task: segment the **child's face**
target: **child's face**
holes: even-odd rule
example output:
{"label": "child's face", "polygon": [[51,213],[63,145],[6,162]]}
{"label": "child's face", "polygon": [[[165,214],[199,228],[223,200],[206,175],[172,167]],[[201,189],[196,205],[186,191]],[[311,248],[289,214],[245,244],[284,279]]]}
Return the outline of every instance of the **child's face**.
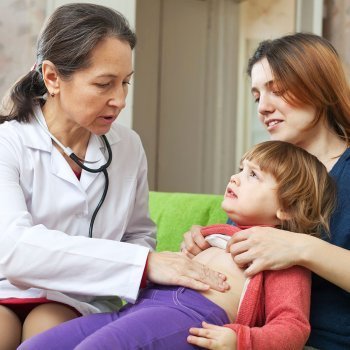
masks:
{"label": "child's face", "polygon": [[226,211],[227,215],[236,223],[240,225],[278,225],[280,221],[277,216],[280,210],[279,202],[277,196],[277,184],[275,178],[270,174],[261,170],[259,166],[252,161],[244,160],[242,163],[242,169],[239,173],[232,176],[227,186],[222,204],[222,208]]}

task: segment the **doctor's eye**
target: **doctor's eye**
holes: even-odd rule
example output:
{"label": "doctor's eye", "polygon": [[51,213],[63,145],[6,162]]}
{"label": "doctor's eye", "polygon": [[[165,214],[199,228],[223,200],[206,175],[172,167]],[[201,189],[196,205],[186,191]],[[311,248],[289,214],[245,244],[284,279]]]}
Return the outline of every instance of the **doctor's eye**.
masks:
{"label": "doctor's eye", "polygon": [[111,84],[110,83],[100,84],[101,83],[95,85],[101,89],[104,89],[110,86]]}

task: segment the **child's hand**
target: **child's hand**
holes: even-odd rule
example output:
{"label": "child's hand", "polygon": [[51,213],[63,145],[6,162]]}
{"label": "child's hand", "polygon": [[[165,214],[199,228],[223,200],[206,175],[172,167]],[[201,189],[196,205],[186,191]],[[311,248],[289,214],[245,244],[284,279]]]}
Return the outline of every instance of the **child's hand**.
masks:
{"label": "child's hand", "polygon": [[192,334],[187,337],[187,341],[191,344],[196,345],[203,348],[213,350],[236,350],[236,333],[231,329],[226,327],[213,325],[203,322],[202,324],[203,328],[192,328],[188,331]]}

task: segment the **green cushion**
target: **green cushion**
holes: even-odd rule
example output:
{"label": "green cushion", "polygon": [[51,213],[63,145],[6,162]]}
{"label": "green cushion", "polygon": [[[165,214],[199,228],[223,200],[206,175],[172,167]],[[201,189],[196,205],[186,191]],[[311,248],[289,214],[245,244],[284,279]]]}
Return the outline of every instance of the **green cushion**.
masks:
{"label": "green cushion", "polygon": [[150,206],[150,214],[152,219],[156,224],[158,229],[157,234],[157,251],[179,251],[180,245],[184,234],[192,225],[196,224],[204,226],[216,223],[225,223],[227,219],[225,212],[221,209],[222,195],[195,194],[187,193],[178,193],[156,192],[151,191],[149,204]]}

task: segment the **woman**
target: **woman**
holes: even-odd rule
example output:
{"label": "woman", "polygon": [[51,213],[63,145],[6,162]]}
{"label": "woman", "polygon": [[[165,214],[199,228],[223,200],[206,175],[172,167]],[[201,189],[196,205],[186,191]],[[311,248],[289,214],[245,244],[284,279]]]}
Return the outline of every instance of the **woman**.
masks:
{"label": "woman", "polygon": [[[349,276],[350,256],[350,151],[349,147],[350,133],[350,90],[339,58],[335,50],[327,40],[312,34],[298,33],[273,40],[261,42],[248,64],[248,70],[252,83],[252,94],[258,106],[259,118],[269,133],[272,140],[280,140],[290,142],[303,148],[319,158],[324,164],[337,183],[338,191],[338,206],[332,217],[330,229],[330,237],[325,236],[323,240],[313,237],[270,228],[256,227],[241,232],[233,237],[227,247],[236,263],[246,267],[246,276],[252,276],[263,270],[279,270],[295,265],[303,266],[314,272],[312,285],[311,322],[312,332],[307,344],[315,348],[338,350],[348,349],[350,342],[350,280]],[[195,226],[186,233],[182,247],[189,257],[208,247]]]}
{"label": "woman", "polygon": [[130,301],[135,301],[141,284],[148,280],[159,283],[178,284],[205,291],[210,287],[223,291],[228,288],[222,275],[175,253],[154,253],[155,241],[155,227],[148,215],[148,194],[146,158],[139,137],[133,131],[114,123],[123,108],[132,74],[132,52],[136,39],[124,17],[117,12],[99,5],[85,4],[72,4],[58,8],[48,20],[38,40],[37,59],[32,71],[15,84],[11,92],[10,111],[0,115],[0,349],[15,349],[22,340],[60,323],[84,314],[115,310],[120,303],[118,296]]}

